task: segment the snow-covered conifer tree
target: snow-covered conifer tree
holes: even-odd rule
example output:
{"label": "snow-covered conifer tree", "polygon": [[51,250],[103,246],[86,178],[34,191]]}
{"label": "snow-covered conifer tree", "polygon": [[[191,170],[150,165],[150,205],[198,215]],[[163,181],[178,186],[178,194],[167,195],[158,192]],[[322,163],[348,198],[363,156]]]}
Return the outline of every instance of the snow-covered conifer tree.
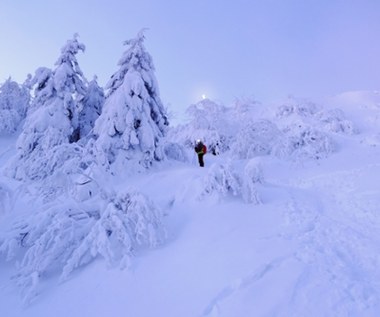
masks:
{"label": "snow-covered conifer tree", "polygon": [[55,95],[55,90],[53,84],[53,73],[51,69],[44,67],[40,67],[35,71],[35,75],[28,81],[29,87],[32,91],[33,95],[33,99],[27,111],[27,115],[28,115],[35,111],[39,107],[44,105],[50,101]]}
{"label": "snow-covered conifer tree", "polygon": [[[61,49],[61,54],[56,63],[56,69],[52,71],[46,68],[39,68],[31,82],[34,87],[34,98],[26,119],[22,132],[17,142],[18,153],[10,170],[14,171],[13,176],[20,179],[26,178],[35,179],[42,179],[49,175],[71,157],[77,157],[79,151],[75,144],[67,148],[67,144],[75,142],[79,139],[80,134],[78,121],[81,102],[86,93],[85,81],[75,56],[80,50],[84,51],[84,45],[78,42],[76,35],[72,40],[67,41],[66,45]],[[66,145],[65,155],[56,155],[57,147]]]}
{"label": "snow-covered conifer tree", "polygon": [[22,120],[25,118],[26,110],[30,100],[30,95],[29,91],[27,87],[23,85],[19,85],[17,82],[13,81],[9,77],[0,87],[0,134],[11,134],[15,132],[18,128]]}
{"label": "snow-covered conifer tree", "polygon": [[75,33],[73,40],[68,40],[65,46],[61,50],[61,54],[56,63],[57,68],[54,73],[54,85],[57,92],[57,97],[61,99],[66,113],[70,121],[73,130],[69,141],[74,142],[78,141],[80,135],[79,118],[79,114],[81,110],[81,103],[86,93],[86,81],[77,61],[76,55],[80,50],[84,52],[85,48],[84,44],[79,43],[77,39],[78,35]]}
{"label": "snow-covered conifer tree", "polygon": [[96,75],[93,80],[89,82],[86,95],[84,97],[82,103],[82,109],[79,116],[79,122],[80,138],[85,137],[93,128],[95,124],[96,119],[98,118],[101,113],[105,98],[104,92],[102,88],[98,86],[97,79]]}
{"label": "snow-covered conifer tree", "polygon": [[95,144],[95,154],[101,165],[108,167],[116,161],[122,164],[134,161],[147,168],[152,162],[161,160],[163,156],[160,140],[165,135],[168,124],[167,115],[159,96],[158,85],[154,73],[154,65],[151,57],[144,47],[144,35],[142,29],[135,38],[124,43],[129,47],[124,53],[118,64],[120,68],[111,78],[106,87],[108,94],[101,114],[95,124],[94,132],[97,137]]}

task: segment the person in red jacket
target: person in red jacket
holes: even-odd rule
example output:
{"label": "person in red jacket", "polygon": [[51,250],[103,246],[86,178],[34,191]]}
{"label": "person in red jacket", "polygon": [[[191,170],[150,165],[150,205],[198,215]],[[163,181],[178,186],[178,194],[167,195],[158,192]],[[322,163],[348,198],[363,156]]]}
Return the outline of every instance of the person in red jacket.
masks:
{"label": "person in red jacket", "polygon": [[198,156],[198,160],[200,167],[204,167],[204,161],[203,159],[204,153],[205,155],[207,151],[207,147],[203,144],[201,140],[197,140],[194,149]]}

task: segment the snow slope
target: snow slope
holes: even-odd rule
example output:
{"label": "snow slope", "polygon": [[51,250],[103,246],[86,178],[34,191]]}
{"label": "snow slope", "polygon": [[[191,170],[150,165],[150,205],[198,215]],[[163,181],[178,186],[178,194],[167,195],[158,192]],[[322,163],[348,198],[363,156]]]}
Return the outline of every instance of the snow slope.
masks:
{"label": "snow slope", "polygon": [[[14,317],[77,316],[130,316],[139,317],[162,316],[185,317],[206,316],[219,317],[262,316],[380,316],[380,161],[379,122],[380,104],[376,94],[357,92],[340,96],[329,100],[333,106],[341,105],[345,113],[359,128],[359,134],[339,136],[339,150],[326,159],[294,163],[269,156],[257,157],[263,169],[263,182],[257,188],[262,204],[246,204],[237,196],[202,196],[205,178],[214,164],[226,162],[224,156],[205,155],[205,168],[199,168],[195,160],[190,164],[172,162],[155,169],[149,174],[125,178],[120,174],[114,184],[116,189],[132,186],[148,196],[165,211],[165,219],[168,235],[166,243],[157,249],[137,253],[130,268],[123,270],[105,265],[104,261],[98,260],[76,271],[67,282],[58,283],[58,276],[48,276],[42,283],[39,296],[31,305],[24,307],[12,278],[16,268],[0,259],[0,316]],[[16,197],[13,191],[16,185],[3,177],[0,180],[0,195],[6,196],[0,214],[0,221],[12,215]],[[0,159],[2,164],[11,155],[13,140],[1,139]],[[243,161],[235,161],[233,164],[237,170]]]}

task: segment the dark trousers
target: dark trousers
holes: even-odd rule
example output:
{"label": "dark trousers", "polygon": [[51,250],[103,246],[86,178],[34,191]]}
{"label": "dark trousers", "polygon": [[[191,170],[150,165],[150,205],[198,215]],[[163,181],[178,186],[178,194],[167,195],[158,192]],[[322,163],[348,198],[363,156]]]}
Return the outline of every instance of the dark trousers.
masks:
{"label": "dark trousers", "polygon": [[204,162],[203,158],[204,154],[203,153],[199,153],[201,154],[198,154],[198,158],[199,164],[201,167],[204,167]]}

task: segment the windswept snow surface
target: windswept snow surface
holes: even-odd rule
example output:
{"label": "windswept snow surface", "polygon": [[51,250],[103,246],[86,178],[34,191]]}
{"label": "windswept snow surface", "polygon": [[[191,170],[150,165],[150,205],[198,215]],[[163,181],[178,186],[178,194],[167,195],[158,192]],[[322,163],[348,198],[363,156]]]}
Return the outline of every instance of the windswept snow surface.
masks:
{"label": "windswept snow surface", "polygon": [[[33,303],[25,307],[21,303],[17,288],[12,279],[15,269],[11,264],[0,260],[0,317],[123,316],[146,317],[156,316],[179,317],[316,316],[380,316],[380,127],[379,122],[380,104],[373,98],[366,104],[362,93],[353,93],[330,101],[336,107],[338,103],[346,105],[345,113],[361,130],[359,134],[338,136],[339,149],[326,159],[293,163],[270,156],[257,157],[263,172],[263,182],[256,186],[261,204],[244,203],[239,196],[204,196],[205,178],[214,164],[224,164],[226,157],[205,155],[205,168],[198,168],[195,157],[191,164],[169,162],[153,170],[148,174],[125,178],[122,174],[115,178],[115,188],[123,188],[131,185],[149,197],[164,211],[168,237],[165,244],[153,250],[137,253],[128,269],[109,268],[102,260],[98,260],[76,271],[67,282],[59,283],[57,276],[49,276],[41,282],[40,293]],[[17,184],[2,177],[0,181],[0,229],[2,221],[24,207],[16,193]],[[2,165],[12,150],[10,139],[1,139],[0,158]],[[237,160],[231,163],[237,169],[247,162]]]}

